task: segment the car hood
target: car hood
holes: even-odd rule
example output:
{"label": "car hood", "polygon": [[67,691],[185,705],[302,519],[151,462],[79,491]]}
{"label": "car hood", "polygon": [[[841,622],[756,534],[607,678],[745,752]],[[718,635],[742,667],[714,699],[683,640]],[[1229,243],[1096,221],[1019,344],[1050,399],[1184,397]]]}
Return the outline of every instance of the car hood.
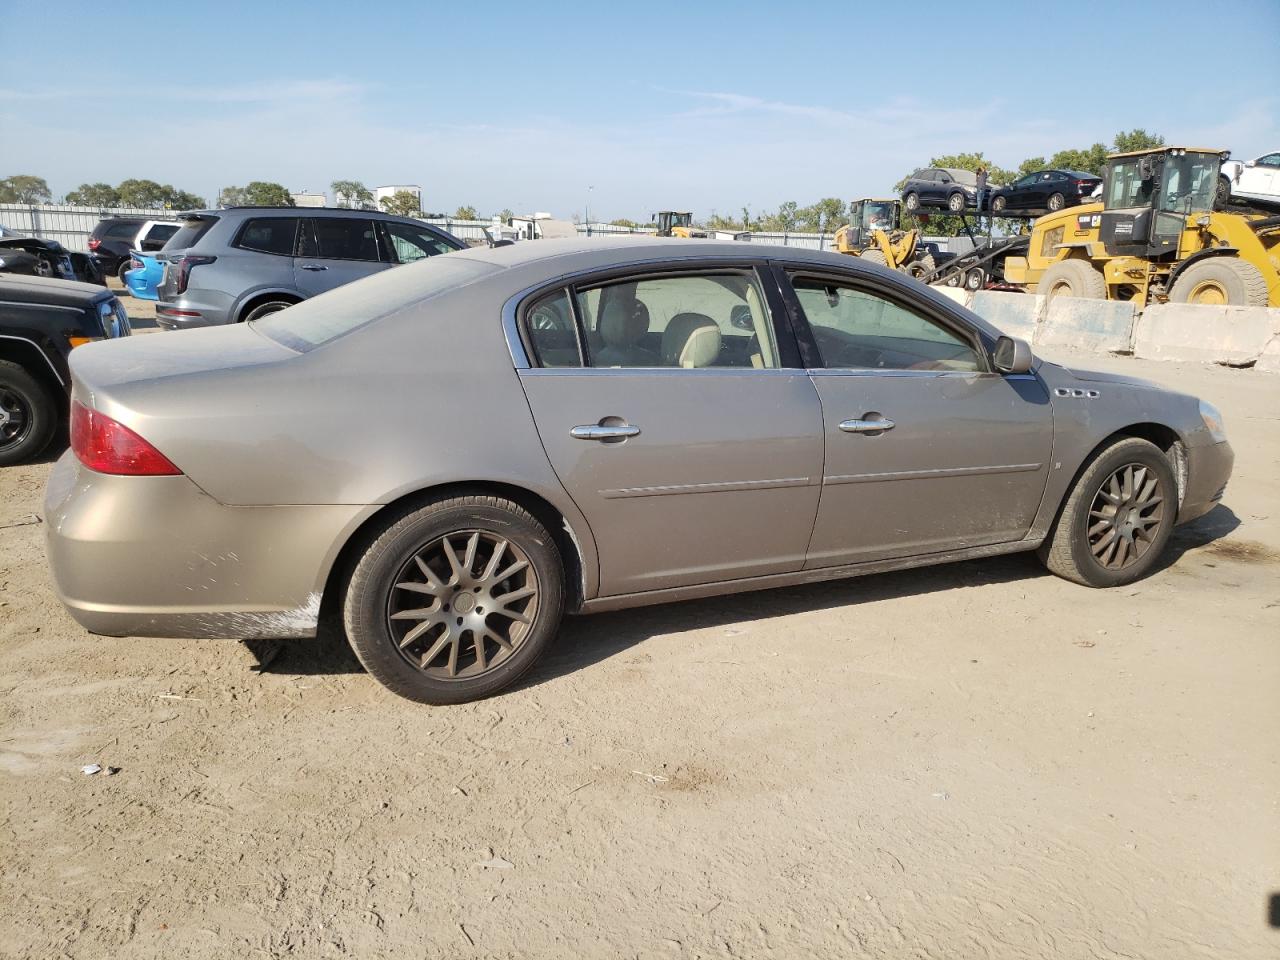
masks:
{"label": "car hood", "polygon": [[60,279],[16,275],[0,273],[0,300],[11,299],[28,303],[61,306],[83,307],[99,298],[106,292],[102,286]]}

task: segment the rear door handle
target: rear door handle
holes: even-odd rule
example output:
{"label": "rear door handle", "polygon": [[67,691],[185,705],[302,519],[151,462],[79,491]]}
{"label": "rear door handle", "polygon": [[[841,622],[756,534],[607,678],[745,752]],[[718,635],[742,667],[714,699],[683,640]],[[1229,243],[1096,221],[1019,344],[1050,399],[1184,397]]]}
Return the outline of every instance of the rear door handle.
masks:
{"label": "rear door handle", "polygon": [[641,431],[639,427],[630,424],[616,425],[608,425],[593,424],[575,426],[570,430],[570,434],[574,439],[604,441],[625,439],[639,435]]}
{"label": "rear door handle", "polygon": [[895,421],[888,419],[851,419],[839,422],[839,429],[844,432],[851,433],[879,433],[894,429]]}
{"label": "rear door handle", "polygon": [[328,266],[313,264],[302,264],[301,269],[308,271],[318,272],[319,271],[326,271]]}

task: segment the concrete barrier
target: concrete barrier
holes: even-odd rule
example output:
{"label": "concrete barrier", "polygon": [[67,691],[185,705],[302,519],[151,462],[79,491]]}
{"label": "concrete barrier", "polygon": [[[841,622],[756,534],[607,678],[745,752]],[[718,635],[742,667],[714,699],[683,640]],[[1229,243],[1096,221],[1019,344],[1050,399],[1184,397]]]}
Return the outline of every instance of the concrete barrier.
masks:
{"label": "concrete barrier", "polygon": [[1280,308],[1212,306],[1177,303],[1167,303],[1148,306],[1137,322],[1134,343],[1134,355],[1146,359],[1201,361],[1235,365],[1246,365],[1258,361],[1268,343],[1280,333]]}
{"label": "concrete barrier", "polygon": [[1008,335],[1031,342],[1035,341],[1044,314],[1045,296],[993,291],[978,291],[973,294],[970,309]]}
{"label": "concrete barrier", "polygon": [[962,306],[968,306],[970,295],[969,291],[961,287],[951,287],[940,285],[934,285],[930,288]]}
{"label": "concrete barrier", "polygon": [[1100,352],[1127,353],[1131,351],[1136,308],[1131,302],[1095,300],[1058,296],[1047,305],[1036,342],[1039,345]]}
{"label": "concrete barrier", "polygon": [[1254,369],[1270,373],[1280,374],[1280,336],[1276,336],[1266,345],[1256,364]]}

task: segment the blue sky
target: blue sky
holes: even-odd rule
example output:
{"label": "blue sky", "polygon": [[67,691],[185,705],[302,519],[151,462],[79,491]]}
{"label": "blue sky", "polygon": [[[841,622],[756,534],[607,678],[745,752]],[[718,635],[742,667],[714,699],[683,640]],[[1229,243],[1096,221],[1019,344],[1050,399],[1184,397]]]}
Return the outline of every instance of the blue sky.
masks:
{"label": "blue sky", "polygon": [[340,178],[422,185],[425,208],[450,212],[460,205],[573,215],[590,202],[592,216],[644,218],[659,208],[762,212],[784,201],[883,194],[905,173],[938,154],[980,150],[1001,166],[1110,138],[1118,130],[1141,126],[1177,142],[1228,148],[1240,159],[1280,148],[1280,0],[1204,2],[931,3],[518,3],[182,2],[131,9],[62,0],[27,4],[0,29],[0,176],[26,172],[44,176],[59,196],[83,182],[148,177],[212,198],[220,187],[261,178],[315,191]]}

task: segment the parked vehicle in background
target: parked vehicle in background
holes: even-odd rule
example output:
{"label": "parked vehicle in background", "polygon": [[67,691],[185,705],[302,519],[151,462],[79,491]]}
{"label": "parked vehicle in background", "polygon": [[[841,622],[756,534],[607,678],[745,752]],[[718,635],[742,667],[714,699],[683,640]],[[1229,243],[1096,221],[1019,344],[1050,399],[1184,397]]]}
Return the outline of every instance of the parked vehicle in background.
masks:
{"label": "parked vehicle in background", "polygon": [[125,271],[125,284],[131,296],[138,299],[154,301],[158,299],[158,287],[164,276],[164,265],[160,263],[156,254],[136,250],[131,252],[131,264],[129,269]]}
{"label": "parked vehicle in background", "polygon": [[105,285],[105,279],[97,265],[89,255],[76,251],[68,251],[59,242],[29,237],[16,237],[11,235],[0,240],[0,272],[22,275],[48,277]]}
{"label": "parked vehicle in background", "polygon": [[234,323],[257,319],[328,290],[394,266],[465,248],[466,244],[446,232],[416,220],[369,211],[318,208],[243,207],[182,214],[182,228],[169,240],[159,258],[165,270],[158,291],[157,324],[167,330]]}
{"label": "parked vehicle in background", "polygon": [[174,220],[159,221],[155,220],[148,220],[143,223],[135,236],[131,250],[140,250],[146,252],[153,252],[160,251],[171,237],[179,230],[181,224]]}
{"label": "parked vehicle in background", "polygon": [[68,356],[74,348],[92,341],[129,336],[128,318],[118,299],[103,287],[63,280],[0,274],[0,466],[25,462],[45,451],[59,424],[66,422],[70,382]]}
{"label": "parked vehicle in background", "polygon": [[1161,560],[1175,524],[1206,514],[1221,498],[1234,459],[1218,411],[1193,397],[1035,360],[1027,343],[1010,338],[931,288],[858,258],[792,247],[625,238],[474,248],[358,282],[247,325],[88,347],[73,357],[72,451],[52,471],[45,498],[47,549],[59,598],[84,627],[113,636],[313,636],[322,606],[341,611],[348,639],[370,673],[397,694],[429,703],[456,703],[494,694],[526,674],[557,633],[563,611],[591,612],[1036,549],[1051,571],[1089,587],[1121,586],[1149,574]]}
{"label": "parked vehicle in background", "polygon": [[123,282],[123,272],[129,268],[129,251],[135,247],[138,232],[145,221],[135,218],[103,218],[94,228],[87,242],[90,253],[104,275],[119,277]]}
{"label": "parked vehicle in background", "polygon": [[1102,178],[1091,174],[1077,171],[1056,169],[1038,171],[1025,175],[1007,186],[996,188],[990,195],[990,212],[995,216],[1007,211],[1030,212],[1052,212],[1087,201],[1102,182]]}
{"label": "parked vehicle in background", "polygon": [[971,171],[954,168],[924,168],[915,172],[904,184],[901,195],[907,213],[913,213],[922,207],[943,207],[955,214],[976,207],[977,195],[977,175]]}
{"label": "parked vehicle in background", "polygon": [[1231,201],[1253,201],[1273,205],[1280,205],[1280,152],[1272,152],[1248,161],[1227,160],[1222,164],[1218,192],[1218,205]]}

